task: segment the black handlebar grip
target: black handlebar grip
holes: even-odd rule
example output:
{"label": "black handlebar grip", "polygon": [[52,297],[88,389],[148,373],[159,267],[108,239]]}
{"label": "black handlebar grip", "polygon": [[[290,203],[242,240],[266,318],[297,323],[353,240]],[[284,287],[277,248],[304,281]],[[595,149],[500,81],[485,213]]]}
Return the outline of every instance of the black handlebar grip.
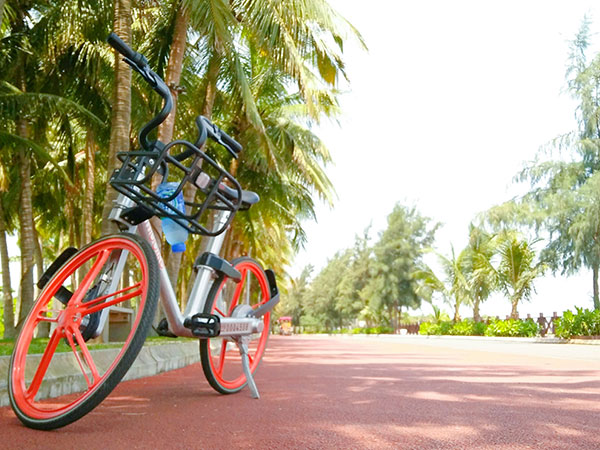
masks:
{"label": "black handlebar grip", "polygon": [[107,39],[108,44],[116,50],[121,54],[129,59],[133,60],[136,56],[136,52],[131,49],[115,32],[111,32]]}
{"label": "black handlebar grip", "polygon": [[138,67],[142,67],[147,65],[147,61],[145,57],[131,49],[115,32],[111,32],[107,39],[108,44],[128,59],[135,63]]}
{"label": "black handlebar grip", "polygon": [[243,148],[242,147],[239,143],[222,130],[220,130],[221,136],[222,141],[227,145],[234,151],[239,154]]}

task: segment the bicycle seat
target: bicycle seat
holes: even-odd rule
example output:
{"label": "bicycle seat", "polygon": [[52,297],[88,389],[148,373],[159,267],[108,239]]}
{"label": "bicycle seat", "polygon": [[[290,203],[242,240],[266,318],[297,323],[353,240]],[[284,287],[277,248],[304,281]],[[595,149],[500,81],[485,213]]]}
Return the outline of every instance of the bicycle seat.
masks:
{"label": "bicycle seat", "polygon": [[[252,191],[245,190],[241,190],[241,205],[240,209],[249,209],[253,205],[259,202],[260,198],[258,194]],[[229,200],[234,201],[238,200],[238,191],[229,187],[222,183],[219,187],[219,191],[223,193]]]}

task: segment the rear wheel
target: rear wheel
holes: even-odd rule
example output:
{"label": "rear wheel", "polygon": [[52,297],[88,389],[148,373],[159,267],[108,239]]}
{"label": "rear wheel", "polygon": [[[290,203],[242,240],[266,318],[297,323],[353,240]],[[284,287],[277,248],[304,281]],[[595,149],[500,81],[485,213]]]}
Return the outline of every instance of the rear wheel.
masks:
{"label": "rear wheel", "polygon": [[[270,300],[269,284],[264,271],[256,261],[248,257],[244,257],[233,260],[232,265],[242,274],[242,279],[238,284],[227,278],[217,280],[210,292],[203,312],[218,315],[222,317],[232,317],[235,309],[247,305],[253,309]],[[243,371],[240,353],[236,344],[231,338],[216,338],[200,340],[200,352],[203,371],[210,385],[217,391],[223,394],[230,394],[240,391],[246,384],[246,379]],[[259,365],[265,350],[270,328],[270,313],[266,313],[262,318],[264,326],[262,332],[251,336],[248,353],[251,373],[255,372]]]}
{"label": "rear wheel", "polygon": [[[9,394],[11,405],[19,419],[27,426],[39,429],[54,429],[71,423],[89,412],[109,394],[123,377],[139,353],[152,322],[159,292],[158,269],[156,258],[149,244],[136,235],[123,233],[99,239],[74,254],[50,279],[41,292],[24,324],[16,341],[9,368]],[[112,341],[100,350],[92,351],[103,338]],[[50,324],[50,337],[37,335]],[[109,320],[113,326],[104,332],[99,326],[109,327]],[[56,299],[57,294],[66,304]],[[67,395],[49,399],[63,393]]]}

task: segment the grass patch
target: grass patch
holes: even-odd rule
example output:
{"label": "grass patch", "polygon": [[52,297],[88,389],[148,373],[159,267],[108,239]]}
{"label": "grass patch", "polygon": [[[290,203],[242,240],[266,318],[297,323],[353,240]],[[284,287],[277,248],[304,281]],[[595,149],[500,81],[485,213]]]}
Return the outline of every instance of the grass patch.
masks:
{"label": "grass patch", "polygon": [[[28,354],[43,354],[49,341],[49,338],[34,338],[31,343],[28,350]],[[4,356],[11,355],[14,347],[14,340],[10,339],[0,340],[0,356]],[[99,344],[89,343],[87,347],[91,350],[96,350],[110,348],[117,348],[123,345],[117,343],[113,344],[97,343]],[[70,352],[72,349],[65,340],[61,340],[57,347],[56,352]]]}
{"label": "grass patch", "polygon": [[[49,338],[34,338],[31,343],[27,354],[43,354],[49,341]],[[14,347],[14,339],[0,339],[0,356],[4,356],[11,355]],[[156,336],[146,338],[146,344],[151,345],[158,345],[173,342],[181,341],[181,339]],[[89,341],[87,345],[90,350],[96,350],[121,347],[123,343],[91,343]],[[72,351],[66,340],[62,339],[59,343],[56,352],[68,352]]]}

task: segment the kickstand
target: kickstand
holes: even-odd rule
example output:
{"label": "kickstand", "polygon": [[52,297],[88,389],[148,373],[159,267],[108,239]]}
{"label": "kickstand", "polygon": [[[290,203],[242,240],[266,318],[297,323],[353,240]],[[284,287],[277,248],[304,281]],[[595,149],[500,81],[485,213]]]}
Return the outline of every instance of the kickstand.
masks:
{"label": "kickstand", "polygon": [[248,353],[248,344],[244,338],[242,338],[236,341],[240,352],[242,363],[243,370],[247,381],[247,383],[250,389],[252,398],[259,399],[260,397],[257,387],[252,374],[250,370],[250,365]]}

